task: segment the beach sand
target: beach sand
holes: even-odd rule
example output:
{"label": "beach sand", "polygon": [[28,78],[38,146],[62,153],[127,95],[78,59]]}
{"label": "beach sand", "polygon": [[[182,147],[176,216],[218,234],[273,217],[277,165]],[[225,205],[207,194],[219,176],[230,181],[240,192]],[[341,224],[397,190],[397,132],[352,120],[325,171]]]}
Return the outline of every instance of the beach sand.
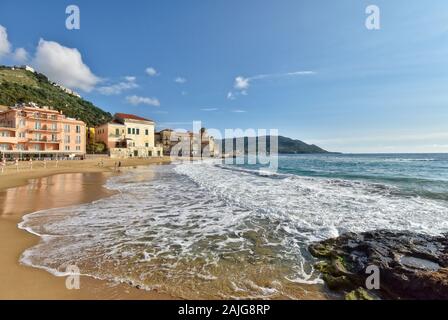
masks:
{"label": "beach sand", "polygon": [[[17,225],[22,219],[23,215],[40,210],[61,207],[89,202],[112,195],[112,192],[102,187],[107,178],[115,173],[115,163],[119,160],[103,159],[103,165],[99,165],[101,159],[78,161],[59,161],[57,169],[55,162],[46,162],[46,169],[43,162],[35,161],[31,170],[28,162],[20,163],[18,172],[15,166],[9,166],[5,172],[0,175],[0,299],[173,299],[173,297],[160,293],[136,289],[126,284],[115,284],[82,276],[80,290],[68,290],[65,285],[66,277],[56,277],[44,270],[21,265],[19,259],[24,251],[38,243],[40,238],[23,230],[18,229]],[[135,166],[156,163],[160,164],[169,162],[168,158],[158,159],[135,159],[121,160],[123,166]]]}

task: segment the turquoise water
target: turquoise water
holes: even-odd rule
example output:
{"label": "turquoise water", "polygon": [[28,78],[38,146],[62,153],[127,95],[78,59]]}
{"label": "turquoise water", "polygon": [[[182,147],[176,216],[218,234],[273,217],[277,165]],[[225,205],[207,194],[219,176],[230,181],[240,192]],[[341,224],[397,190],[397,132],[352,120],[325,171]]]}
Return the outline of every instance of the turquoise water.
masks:
{"label": "turquoise water", "polygon": [[[396,187],[403,195],[420,196],[427,198],[444,200],[448,201],[448,154],[318,154],[314,155],[280,155],[278,162],[278,173],[309,177],[318,177],[335,179],[354,180],[387,185]],[[247,158],[244,165],[235,165],[238,167],[254,170],[264,167],[260,165],[247,164]]]}

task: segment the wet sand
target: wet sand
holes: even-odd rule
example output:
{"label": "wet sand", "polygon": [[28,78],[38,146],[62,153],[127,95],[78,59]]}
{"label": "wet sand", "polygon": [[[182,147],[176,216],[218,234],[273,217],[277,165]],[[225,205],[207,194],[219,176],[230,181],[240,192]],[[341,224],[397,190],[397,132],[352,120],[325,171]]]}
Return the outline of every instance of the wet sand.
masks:
{"label": "wet sand", "polygon": [[[67,206],[89,202],[112,195],[112,192],[102,187],[107,178],[114,174],[114,160],[103,160],[103,166],[98,166],[98,160],[81,161],[59,162],[58,168],[52,167],[55,163],[48,162],[45,169],[43,163],[34,163],[32,171],[24,162],[17,172],[14,168],[0,176],[0,299],[172,299],[173,297],[164,294],[136,289],[126,284],[116,284],[87,277],[82,277],[80,283],[80,290],[68,290],[65,285],[66,277],[56,277],[46,271],[21,265],[19,259],[22,253],[27,249],[37,244],[40,238],[18,228],[17,224],[21,221],[23,215],[40,210]],[[130,166],[154,163],[168,162],[168,160],[136,160],[122,161],[123,166]]]}

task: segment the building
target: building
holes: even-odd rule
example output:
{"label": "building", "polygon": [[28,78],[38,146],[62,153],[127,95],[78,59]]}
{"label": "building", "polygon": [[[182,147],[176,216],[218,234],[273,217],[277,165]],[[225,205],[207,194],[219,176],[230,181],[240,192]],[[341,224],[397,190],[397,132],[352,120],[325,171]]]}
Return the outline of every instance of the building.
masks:
{"label": "building", "polygon": [[25,70],[27,71],[31,71],[29,72],[35,73],[35,69],[27,65],[24,65],[20,66],[20,68]]}
{"label": "building", "polygon": [[35,69],[27,65],[23,65],[19,66],[7,67],[10,68],[12,70],[20,69],[28,71],[34,73],[36,73]]}
{"label": "building", "polygon": [[84,158],[86,151],[86,125],[82,121],[67,117],[61,113],[49,107],[38,107],[33,103],[26,105],[19,105],[0,112],[0,157],[15,158]]}
{"label": "building", "polygon": [[198,133],[175,131],[171,129],[165,129],[156,133],[156,141],[163,146],[164,154],[167,156],[176,156],[205,157],[215,157],[215,145],[214,138],[208,135],[206,128],[202,128],[200,132]]}
{"label": "building", "polygon": [[163,147],[155,144],[155,133],[154,131],[155,125],[154,121],[134,115],[121,113],[116,113],[112,121],[95,128],[95,140],[98,142],[104,142],[108,148],[110,156],[114,158],[141,157],[158,157],[163,155]]}
{"label": "building", "polygon": [[61,85],[57,83],[54,83],[53,81],[52,85],[60,89],[66,93],[79,98],[82,98],[80,94],[75,91],[72,90]]}

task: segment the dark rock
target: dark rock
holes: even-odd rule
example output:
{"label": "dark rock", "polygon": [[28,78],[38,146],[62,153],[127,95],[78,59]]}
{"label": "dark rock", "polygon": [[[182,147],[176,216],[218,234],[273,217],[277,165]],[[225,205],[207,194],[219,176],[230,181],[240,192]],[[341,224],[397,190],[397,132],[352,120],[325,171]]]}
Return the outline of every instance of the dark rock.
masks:
{"label": "dark rock", "polygon": [[[359,234],[351,233],[346,233],[337,238],[327,240],[310,245],[309,250],[312,255],[324,260],[316,264],[316,269],[323,273],[323,278],[330,289],[340,291],[345,294],[347,299],[365,299],[377,296],[387,299],[448,299],[448,236],[432,236],[403,231],[378,230]],[[380,273],[380,290],[366,290],[365,283],[367,277],[366,268],[371,265],[378,266]]]}

